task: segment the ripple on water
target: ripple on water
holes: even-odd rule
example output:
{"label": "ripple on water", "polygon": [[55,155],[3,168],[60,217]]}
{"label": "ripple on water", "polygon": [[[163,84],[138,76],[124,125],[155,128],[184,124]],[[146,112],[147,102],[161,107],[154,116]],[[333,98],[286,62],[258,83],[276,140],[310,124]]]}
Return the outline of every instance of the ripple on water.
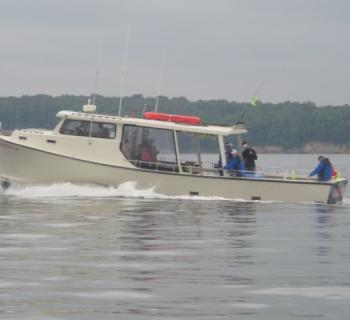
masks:
{"label": "ripple on water", "polygon": [[76,293],[73,295],[80,297],[86,298],[101,299],[148,299],[156,297],[155,295],[147,293],[134,291],[128,290],[130,291],[124,290],[105,290],[107,291],[83,292]]}
{"label": "ripple on water", "polygon": [[266,304],[249,303],[245,303],[241,302],[243,303],[237,303],[231,304],[232,307],[246,309],[262,309],[267,308],[270,306]]}
{"label": "ripple on water", "polygon": [[350,299],[350,287],[324,286],[325,287],[318,286],[316,287],[298,287],[300,288],[295,287],[293,288],[289,287],[271,288],[259,290],[255,290],[248,292],[253,294],[274,295],[285,296],[292,295],[301,296],[309,298],[314,298],[337,299]]}
{"label": "ripple on water", "polygon": [[23,234],[25,233],[17,234],[16,233],[8,234],[5,233],[0,235],[0,238],[10,239],[19,240],[40,240],[53,237],[51,235],[43,234]]}

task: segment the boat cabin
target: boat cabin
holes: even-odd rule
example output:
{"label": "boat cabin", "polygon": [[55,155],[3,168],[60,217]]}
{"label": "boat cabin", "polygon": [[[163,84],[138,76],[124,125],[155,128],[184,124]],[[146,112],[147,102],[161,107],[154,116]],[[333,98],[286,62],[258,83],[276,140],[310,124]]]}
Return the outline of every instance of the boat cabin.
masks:
{"label": "boat cabin", "polygon": [[222,175],[220,161],[225,158],[224,142],[230,134],[236,136],[247,132],[244,128],[237,126],[223,126],[202,124],[199,117],[150,112],[145,113],[143,118],[127,117],[121,117],[95,114],[91,112],[82,112],[62,111],[57,114],[61,119],[55,130],[62,136],[73,136],[87,139],[92,143],[101,145],[110,142],[109,147],[105,149],[105,153],[119,153],[119,158],[124,159],[123,163],[116,163],[119,165],[149,170],[205,175]]}

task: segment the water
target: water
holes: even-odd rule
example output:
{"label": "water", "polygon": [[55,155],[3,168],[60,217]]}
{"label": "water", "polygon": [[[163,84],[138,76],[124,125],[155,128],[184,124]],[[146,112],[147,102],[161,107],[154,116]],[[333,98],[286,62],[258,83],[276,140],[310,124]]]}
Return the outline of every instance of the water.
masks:
{"label": "water", "polygon": [[[156,194],[153,190],[138,190],[135,185],[128,183],[118,188],[110,188],[88,185],[55,184],[46,186],[20,186],[0,195],[0,319],[52,320],[69,319],[270,319],[348,319],[350,296],[350,202],[349,189],[343,205],[290,204],[267,202],[238,202],[212,198],[171,198]],[[264,155],[259,157],[259,164],[277,166],[283,164],[292,169],[294,165],[312,168],[315,164],[315,156],[295,155]],[[350,176],[348,165],[349,155],[332,156],[333,162],[343,176]]]}

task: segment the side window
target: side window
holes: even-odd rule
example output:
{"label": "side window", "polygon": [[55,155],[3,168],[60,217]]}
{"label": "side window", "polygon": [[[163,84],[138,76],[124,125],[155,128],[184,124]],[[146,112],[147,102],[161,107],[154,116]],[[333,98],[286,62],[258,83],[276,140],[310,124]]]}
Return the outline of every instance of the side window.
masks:
{"label": "side window", "polygon": [[[86,121],[74,120],[65,120],[60,130],[60,134],[80,136],[100,138],[114,139],[116,136],[116,124],[97,122]],[[91,132],[89,131],[91,127]]]}
{"label": "side window", "polygon": [[85,136],[89,136],[89,134],[90,122],[86,121],[72,120],[65,120],[61,128],[60,129],[60,133],[63,134],[68,135]]}
{"label": "side window", "polygon": [[91,135],[92,137],[103,138],[114,139],[116,136],[116,125],[114,124],[97,122],[93,122],[92,125],[91,131]]}

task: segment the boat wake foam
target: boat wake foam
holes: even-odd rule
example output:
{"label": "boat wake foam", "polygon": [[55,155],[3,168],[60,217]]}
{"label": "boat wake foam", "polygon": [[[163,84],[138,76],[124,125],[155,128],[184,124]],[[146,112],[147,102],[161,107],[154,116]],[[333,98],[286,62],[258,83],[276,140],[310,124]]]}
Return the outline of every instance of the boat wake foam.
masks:
{"label": "boat wake foam", "polygon": [[190,196],[186,195],[180,196],[167,196],[154,191],[154,187],[143,189],[138,188],[136,182],[125,182],[117,187],[109,186],[110,187],[105,186],[90,184],[57,183],[51,184],[31,184],[13,183],[10,188],[2,191],[2,195],[24,198],[81,198],[98,197],[113,198],[117,197],[122,198],[135,198],[158,199],[177,199],[200,200],[220,200],[233,201],[222,197],[210,197]]}
{"label": "boat wake foam", "polygon": [[[31,184],[15,182],[12,182],[10,187],[5,190],[0,190],[0,195],[29,199],[66,198],[129,198],[152,199],[165,199],[182,200],[205,201],[225,201],[250,203],[251,201],[240,199],[229,199],[222,197],[214,196],[210,197],[185,195],[177,196],[169,196],[156,192],[154,187],[142,189],[138,187],[136,182],[129,181],[121,184],[117,187],[111,186],[106,186],[91,184],[58,183],[48,184]],[[262,201],[258,200],[253,202],[268,204],[281,203],[280,201]],[[343,199],[343,204],[350,205],[350,198],[348,197]]]}

